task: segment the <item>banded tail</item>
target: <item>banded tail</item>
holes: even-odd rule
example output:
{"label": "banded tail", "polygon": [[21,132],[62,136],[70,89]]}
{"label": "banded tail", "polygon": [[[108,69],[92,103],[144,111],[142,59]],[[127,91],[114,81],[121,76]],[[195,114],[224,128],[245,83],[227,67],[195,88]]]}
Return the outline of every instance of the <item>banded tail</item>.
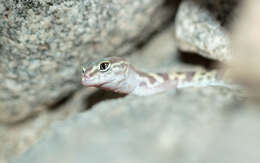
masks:
{"label": "banded tail", "polygon": [[222,79],[223,75],[224,74],[217,71],[185,71],[181,72],[159,73],[147,73],[136,71],[138,75],[137,76],[138,80],[141,81],[137,86],[137,87],[133,93],[139,95],[143,95],[143,96],[162,92],[175,88],[196,87],[217,86],[232,88],[234,87],[230,84],[231,83],[225,81]]}
{"label": "banded tail", "polygon": [[177,80],[177,88],[189,87],[192,86],[196,87],[205,86],[225,86],[225,83],[223,79],[222,78],[222,74],[216,71],[188,71],[186,72],[173,72],[169,73],[170,78],[173,79]]}

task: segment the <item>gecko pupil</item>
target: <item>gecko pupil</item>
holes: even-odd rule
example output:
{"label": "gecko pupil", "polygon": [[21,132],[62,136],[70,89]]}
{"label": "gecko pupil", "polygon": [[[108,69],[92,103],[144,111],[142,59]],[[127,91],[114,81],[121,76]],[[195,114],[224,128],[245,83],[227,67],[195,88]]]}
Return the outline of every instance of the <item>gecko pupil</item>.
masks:
{"label": "gecko pupil", "polygon": [[102,62],[100,65],[100,71],[107,71],[109,68],[109,62]]}

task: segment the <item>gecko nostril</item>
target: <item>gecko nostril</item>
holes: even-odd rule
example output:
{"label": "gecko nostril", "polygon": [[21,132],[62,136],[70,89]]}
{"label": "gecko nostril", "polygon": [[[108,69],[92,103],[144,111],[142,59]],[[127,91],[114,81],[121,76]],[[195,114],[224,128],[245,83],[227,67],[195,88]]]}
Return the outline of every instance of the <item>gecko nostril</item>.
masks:
{"label": "gecko nostril", "polygon": [[87,74],[86,73],[82,74],[82,80],[85,79],[85,80],[90,78],[91,77]]}
{"label": "gecko nostril", "polygon": [[90,77],[88,74],[84,74],[84,78],[87,79],[91,78]]}

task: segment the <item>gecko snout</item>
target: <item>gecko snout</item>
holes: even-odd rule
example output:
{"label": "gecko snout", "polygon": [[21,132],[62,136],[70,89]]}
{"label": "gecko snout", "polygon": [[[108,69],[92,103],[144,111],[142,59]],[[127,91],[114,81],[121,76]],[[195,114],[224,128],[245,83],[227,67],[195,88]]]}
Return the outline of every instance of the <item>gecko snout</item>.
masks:
{"label": "gecko snout", "polygon": [[81,80],[81,84],[84,85],[88,85],[88,81],[89,77],[90,76],[82,75]]}
{"label": "gecko snout", "polygon": [[89,77],[91,76],[85,73],[82,75],[82,78],[87,79],[91,78]]}

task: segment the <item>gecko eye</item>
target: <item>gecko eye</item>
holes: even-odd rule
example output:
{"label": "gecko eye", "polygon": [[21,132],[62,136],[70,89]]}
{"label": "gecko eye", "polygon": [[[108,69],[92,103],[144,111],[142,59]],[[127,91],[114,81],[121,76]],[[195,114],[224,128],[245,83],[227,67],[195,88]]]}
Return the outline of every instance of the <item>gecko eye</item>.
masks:
{"label": "gecko eye", "polygon": [[101,62],[99,65],[99,70],[103,72],[105,72],[109,70],[110,66],[110,62],[108,61],[103,61],[105,62]]}
{"label": "gecko eye", "polygon": [[85,73],[86,72],[86,68],[84,67],[82,67],[82,73]]}

